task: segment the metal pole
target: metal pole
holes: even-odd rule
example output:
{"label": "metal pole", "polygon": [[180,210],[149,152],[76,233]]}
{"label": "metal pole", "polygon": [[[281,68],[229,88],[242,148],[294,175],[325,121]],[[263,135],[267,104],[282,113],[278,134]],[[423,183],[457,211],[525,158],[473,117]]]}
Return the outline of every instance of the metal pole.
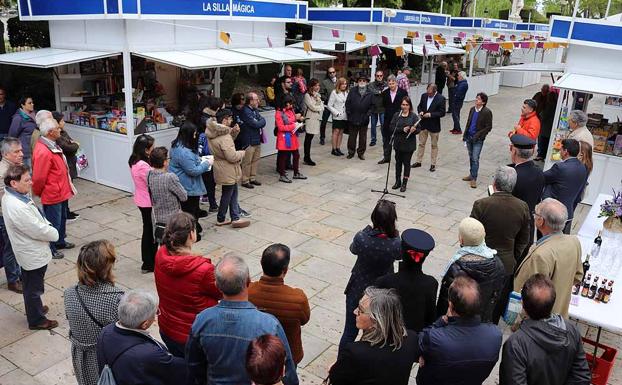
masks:
{"label": "metal pole", "polygon": [[473,12],[473,16],[471,17],[475,18],[476,16],[476,12],[477,0],[474,0]]}
{"label": "metal pole", "polygon": [[608,0],[608,1],[605,14],[605,18],[607,18],[609,14],[611,2],[611,0]]}
{"label": "metal pole", "polygon": [[568,35],[567,40],[568,45],[570,45],[570,43],[574,27],[576,17],[580,0],[575,0],[575,3],[572,17]]}
{"label": "metal pole", "polygon": [[377,66],[377,56],[372,56],[371,67],[370,81],[373,81]]}
{"label": "metal pole", "polygon": [[440,10],[439,14],[440,12],[442,15],[443,11],[443,0],[441,0],[440,5]]}
{"label": "metal pole", "polygon": [[374,22],[373,21],[373,16],[374,4],[374,0],[371,0],[371,4],[370,17],[370,23]]}
{"label": "metal pole", "polygon": [[531,23],[531,14],[532,14],[530,10],[528,18],[528,24]]}

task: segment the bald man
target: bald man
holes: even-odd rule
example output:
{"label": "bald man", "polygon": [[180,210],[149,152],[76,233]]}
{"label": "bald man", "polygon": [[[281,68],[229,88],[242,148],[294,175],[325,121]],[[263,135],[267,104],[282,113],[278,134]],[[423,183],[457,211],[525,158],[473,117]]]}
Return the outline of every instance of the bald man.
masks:
{"label": "bald man", "polygon": [[469,378],[469,383],[480,384],[489,376],[498,359],[502,341],[502,333],[497,327],[489,323],[481,323],[479,314],[480,308],[480,297],[478,283],[471,278],[466,276],[458,276],[451,285],[448,292],[448,307],[447,314],[441,317],[430,327],[425,329],[420,333],[419,342],[421,351],[420,366],[417,376],[417,385],[428,385],[464,383],[465,378]]}

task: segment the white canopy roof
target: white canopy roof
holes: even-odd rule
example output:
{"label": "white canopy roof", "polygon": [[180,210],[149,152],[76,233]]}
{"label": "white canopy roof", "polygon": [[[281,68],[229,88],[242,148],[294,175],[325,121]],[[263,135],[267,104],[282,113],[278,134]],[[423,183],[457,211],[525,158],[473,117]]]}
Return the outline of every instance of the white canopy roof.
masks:
{"label": "white canopy roof", "polygon": [[269,63],[270,60],[256,56],[246,54],[230,50],[217,48],[213,49],[192,50],[180,51],[167,51],[145,52],[134,52],[135,55],[160,62],[169,64],[192,70],[195,69],[244,65]]}
{"label": "white canopy roof", "polygon": [[[366,48],[372,45],[371,43],[351,42],[328,41],[322,40],[309,40],[313,50],[322,51],[329,51],[336,52],[335,48],[335,44],[344,43],[346,44],[345,52],[349,53],[350,52],[357,51],[361,49]],[[294,44],[288,46],[288,47],[299,48],[304,48],[304,42],[299,42]]]}
{"label": "white canopy roof", "polygon": [[445,45],[440,47],[440,51],[445,53],[446,54],[456,55],[459,54],[465,54],[466,52],[464,49],[457,47],[453,45]]}
{"label": "white canopy roof", "polygon": [[103,58],[113,56],[120,54],[119,52],[98,51],[76,50],[52,48],[42,48],[28,51],[4,54],[0,55],[0,64],[5,64],[41,68],[49,68],[58,66]]}
{"label": "white canopy roof", "polygon": [[498,67],[494,67],[490,70],[501,72],[530,72],[559,73],[563,73],[565,69],[565,63],[524,63],[526,64],[511,65]]}
{"label": "white canopy roof", "polygon": [[405,53],[412,54],[419,56],[431,56],[446,55],[449,53],[436,49],[433,43],[426,43],[425,45],[426,51],[426,55],[424,55],[423,50],[423,44],[409,44],[389,45],[386,47],[394,49],[400,46],[404,49]]}
{"label": "white canopy roof", "polygon": [[584,92],[601,94],[622,97],[622,79],[616,79],[572,73],[567,73],[554,83],[554,86],[559,88]]}
{"label": "white canopy roof", "polygon": [[283,63],[288,62],[286,63],[305,61],[332,60],[336,57],[324,54],[312,51],[306,52],[303,49],[288,47],[258,48],[237,48],[229,49],[232,51],[259,57],[272,62]]}

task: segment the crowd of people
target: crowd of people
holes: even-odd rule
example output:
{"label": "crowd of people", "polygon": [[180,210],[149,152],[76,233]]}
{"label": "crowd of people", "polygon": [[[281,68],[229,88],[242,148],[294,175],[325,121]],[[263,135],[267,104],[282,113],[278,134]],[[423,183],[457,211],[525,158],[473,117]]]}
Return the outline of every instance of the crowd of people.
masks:
{"label": "crowd of people", "polygon": [[[439,279],[423,273],[423,265],[435,248],[434,237],[419,228],[398,232],[396,203],[381,198],[373,210],[370,224],[355,235],[349,250],[357,258],[344,291],[346,313],[337,359],[326,374],[329,384],[407,384],[413,365],[418,364],[417,384],[482,384],[500,359],[500,384],[589,384],[591,376],[577,329],[567,318],[572,286],[583,279],[579,238],[570,234],[575,209],[580,201],[592,168],[592,136],[585,126],[587,115],[578,109],[569,113],[570,136],[561,142],[562,160],[544,173],[531,158],[539,157],[550,139],[555,92],[547,86],[523,104],[519,121],[509,134],[511,165],[497,167],[489,196],[474,202],[470,216],[461,221],[456,235],[460,245]],[[82,245],[76,262],[77,284],[65,290],[64,297],[74,369],[79,385],[94,385],[105,375],[120,384],[299,384],[296,368],[305,355],[300,331],[312,314],[305,291],[286,285],[291,250],[284,244],[268,245],[261,257],[262,277],[253,283],[243,257],[229,252],[216,263],[192,249],[203,231],[199,220],[211,212],[217,215],[216,226],[248,227],[250,214],[240,207],[237,184],[250,190],[262,186],[257,173],[266,122],[258,112],[259,96],[254,93],[232,95],[230,109],[221,98],[201,96],[197,118],[185,120],[169,149],[155,146],[155,139],[146,133],[137,137],[128,164],[135,187],[134,200],[143,221],[141,243],[142,273],[153,272],[157,293],[141,290],[125,291],[116,286],[113,270],[116,260],[115,247],[106,239]],[[408,67],[397,76],[376,72],[372,81],[358,74],[354,88],[331,67],[325,80],[309,79],[285,65],[283,77],[274,79],[275,127],[279,181],[292,184],[286,170],[293,170],[292,179],[307,179],[300,171],[299,135],[305,131],[303,164],[314,167],[310,147],[315,134],[325,145],[327,120],[332,117],[332,155],[340,157],[343,132],[348,132],[347,158],[365,160],[368,127],[371,122],[371,146],[376,145],[378,122],[383,140],[383,165],[395,154],[395,189],[406,192],[411,168],[421,168],[428,138],[431,143],[430,173],[436,170],[442,116],[451,111],[454,124],[452,133],[461,134],[469,156],[469,175],[463,178],[475,189],[483,144],[494,124],[486,93],[478,93],[462,131],[459,118],[469,84],[457,63],[440,63],[436,82],[428,85],[415,108],[409,96]],[[46,317],[49,308],[41,301],[46,269],[52,258],[64,258],[61,250],[76,247],[67,240],[66,222],[79,216],[70,211],[68,202],[75,194],[75,157],[79,146],[63,129],[62,115],[43,110],[36,112],[31,97],[20,100],[1,145],[0,182],[2,193],[2,253],[9,289],[23,294],[29,329],[54,329],[59,323]],[[504,315],[511,292],[520,293],[523,311],[505,344],[497,324]],[[157,318],[160,339],[148,332]],[[6,108],[6,94],[0,88],[0,107]],[[42,210],[33,201],[31,193],[41,198]],[[449,88],[449,111],[442,90]],[[220,201],[216,199],[216,186],[220,186]]]}

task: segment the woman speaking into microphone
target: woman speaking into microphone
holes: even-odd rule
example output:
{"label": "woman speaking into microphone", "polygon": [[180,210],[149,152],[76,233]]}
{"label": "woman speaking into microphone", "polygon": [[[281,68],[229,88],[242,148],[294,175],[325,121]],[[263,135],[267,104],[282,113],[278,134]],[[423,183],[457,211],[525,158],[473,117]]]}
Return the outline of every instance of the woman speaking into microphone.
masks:
{"label": "woman speaking into microphone", "polygon": [[[395,175],[396,181],[391,189],[400,189],[401,192],[405,192],[410,174],[410,164],[412,156],[417,146],[416,136],[421,130],[417,127],[420,120],[419,116],[414,112],[411,99],[407,96],[402,99],[400,107],[402,109],[394,115],[391,120],[390,127],[394,133],[393,146],[395,153]],[[402,178],[402,170],[403,172],[403,181]]]}

